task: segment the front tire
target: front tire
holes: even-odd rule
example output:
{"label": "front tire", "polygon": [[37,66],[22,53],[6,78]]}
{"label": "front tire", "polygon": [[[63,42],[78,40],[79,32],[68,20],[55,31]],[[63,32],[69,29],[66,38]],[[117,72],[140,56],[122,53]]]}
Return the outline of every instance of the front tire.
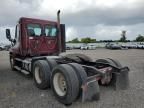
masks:
{"label": "front tire", "polygon": [[10,66],[12,71],[13,71],[17,70],[14,68],[15,62],[14,58],[10,55],[9,59],[10,63]]}

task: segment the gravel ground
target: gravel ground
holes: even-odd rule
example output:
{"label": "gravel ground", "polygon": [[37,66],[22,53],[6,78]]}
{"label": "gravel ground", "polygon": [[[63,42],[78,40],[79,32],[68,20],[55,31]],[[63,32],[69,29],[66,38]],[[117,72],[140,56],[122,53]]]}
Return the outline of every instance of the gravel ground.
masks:
{"label": "gravel ground", "polygon": [[[69,108],[144,108],[144,50],[131,49],[129,50],[114,50],[100,49],[96,49],[98,50],[93,50],[85,51],[75,50],[67,51],[67,53],[81,53],[85,54],[89,56],[93,59],[104,58],[113,58],[119,60],[123,66],[128,66],[131,70],[129,74],[130,82],[130,88],[127,90],[115,91],[111,88],[107,87],[100,87],[101,91],[101,99],[98,101],[82,103],[79,101],[73,103]],[[1,51],[0,54],[0,108],[63,108],[67,107],[57,101],[53,95],[52,91],[50,89],[48,90],[40,90],[34,86],[32,77],[26,76],[21,73],[13,71],[10,70],[10,67],[8,58],[8,52],[5,51]]]}

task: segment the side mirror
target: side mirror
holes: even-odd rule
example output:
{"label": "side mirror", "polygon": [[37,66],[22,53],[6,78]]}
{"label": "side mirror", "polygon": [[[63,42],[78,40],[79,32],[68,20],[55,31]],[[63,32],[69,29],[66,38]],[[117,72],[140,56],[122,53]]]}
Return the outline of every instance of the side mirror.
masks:
{"label": "side mirror", "polygon": [[11,36],[10,29],[6,29],[6,38],[10,40],[11,38]]}

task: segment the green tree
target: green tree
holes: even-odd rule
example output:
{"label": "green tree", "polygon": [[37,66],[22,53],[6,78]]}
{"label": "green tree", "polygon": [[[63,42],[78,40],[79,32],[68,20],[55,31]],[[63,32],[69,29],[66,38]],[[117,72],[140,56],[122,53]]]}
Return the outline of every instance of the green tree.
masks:
{"label": "green tree", "polygon": [[81,43],[79,42],[84,43],[96,43],[96,39],[92,39],[89,37],[85,37],[87,38],[82,38],[80,42],[78,38],[74,38],[73,40],[67,42],[70,43]]}
{"label": "green tree", "polygon": [[120,38],[120,42],[126,42],[126,32],[127,31],[123,30],[121,36],[123,37]]}
{"label": "green tree", "polygon": [[96,41],[96,39],[92,39],[89,37],[85,37],[87,38],[82,38],[81,41],[83,43],[95,43]]}
{"label": "green tree", "polygon": [[140,33],[136,38],[136,41],[139,42],[143,42],[144,40],[144,35],[143,37]]}
{"label": "green tree", "polygon": [[91,43],[96,43],[96,39],[91,39]]}
{"label": "green tree", "polygon": [[80,42],[78,38],[74,38],[74,39],[68,42],[72,43],[79,43]]}
{"label": "green tree", "polygon": [[92,40],[88,37],[84,38],[82,38],[81,41],[83,43],[90,43],[91,41]]}

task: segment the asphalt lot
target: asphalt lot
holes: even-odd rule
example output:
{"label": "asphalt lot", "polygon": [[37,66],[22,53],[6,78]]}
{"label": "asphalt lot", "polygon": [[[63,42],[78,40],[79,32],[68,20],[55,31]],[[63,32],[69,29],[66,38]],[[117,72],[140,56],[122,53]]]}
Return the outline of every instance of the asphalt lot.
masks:
{"label": "asphalt lot", "polygon": [[[93,59],[104,58],[113,58],[119,60],[123,66],[128,66],[131,70],[129,74],[130,83],[130,87],[128,90],[116,91],[111,88],[107,87],[100,87],[101,91],[101,99],[98,101],[82,103],[79,101],[74,102],[69,108],[144,108],[144,50],[133,49],[127,50],[114,50],[102,49],[99,49],[95,50],[84,51],[76,50],[71,50],[66,53],[81,53],[85,54],[89,56]],[[10,68],[8,56],[8,52],[4,51],[0,51],[0,108],[63,108],[67,107],[57,101],[53,95],[51,90],[50,89],[46,90],[40,90],[36,88],[31,77],[26,76],[21,73],[15,71],[11,71]]]}

